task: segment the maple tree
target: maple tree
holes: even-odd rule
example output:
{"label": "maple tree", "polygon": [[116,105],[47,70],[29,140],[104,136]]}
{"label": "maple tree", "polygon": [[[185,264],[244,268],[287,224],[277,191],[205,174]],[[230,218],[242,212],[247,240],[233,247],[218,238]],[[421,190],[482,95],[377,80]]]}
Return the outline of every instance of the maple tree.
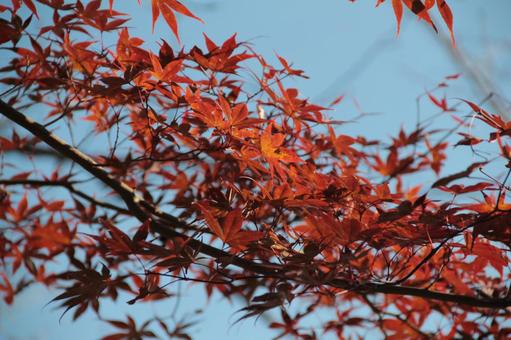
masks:
{"label": "maple tree", "polygon": [[[238,41],[235,35],[218,44],[204,34],[206,50],[197,46],[187,49],[161,41],[158,52],[145,48],[143,40],[130,34],[127,15],[116,10],[115,1],[14,0],[8,5],[0,5],[0,43],[12,56],[1,61],[2,82],[7,88],[0,102],[0,113],[12,122],[12,133],[0,137],[2,168],[0,183],[0,291],[7,304],[32,283],[60,287],[61,293],[51,301],[77,318],[90,308],[100,316],[102,301],[129,295],[128,304],[172,298],[173,283],[181,280],[204,286],[209,296],[216,291],[228,298],[241,295],[247,302],[240,320],[280,308],[280,319],[267,325],[284,335],[311,339],[328,332],[343,337],[361,328],[373,328],[391,338],[508,337],[511,329],[505,325],[510,318],[509,255],[511,244],[511,203],[506,203],[507,180],[511,172],[511,123],[466,99],[453,106],[434,92],[458,76],[451,76],[424,95],[444,114],[452,115],[458,124],[449,130],[429,130],[427,122],[419,122],[414,131],[401,130],[390,142],[340,134],[335,127],[339,122],[328,118],[329,107],[317,106],[286,85],[286,79],[305,75],[279,55],[280,66],[272,66],[249,45]],[[446,160],[447,137],[457,133],[463,138],[454,145],[477,155],[477,148],[487,146],[495,155],[466,165],[466,170],[436,179],[430,187],[408,186],[410,177],[426,171],[438,176]],[[155,328],[171,337],[187,337],[189,323],[170,325],[155,317],[140,325],[130,317],[125,320],[106,320],[117,330],[104,339],[156,337]],[[436,7],[454,39],[452,14],[445,0],[392,0],[398,32],[404,7],[436,29],[428,13]],[[179,42],[177,15],[201,21],[178,0],[151,0],[153,25],[161,15]],[[478,136],[459,131],[472,116],[488,127],[490,134]],[[314,327],[303,321],[323,307],[333,311],[332,318]],[[258,89],[249,91],[239,75],[246,62],[251,62],[250,74],[258,82]],[[426,321],[437,316],[449,320],[449,327],[431,332]],[[30,165],[42,163],[49,154],[61,163],[50,172]],[[104,149],[85,152],[78,139],[94,138]],[[41,10],[52,12],[52,24],[44,27],[35,25]],[[472,173],[488,168],[505,175],[481,178]],[[468,118],[457,114],[463,104],[473,112]],[[480,198],[476,204],[466,199],[468,194]],[[103,43],[107,36],[116,40],[113,45]],[[437,199],[435,193],[445,192],[447,199]],[[298,311],[288,307],[298,304]]]}

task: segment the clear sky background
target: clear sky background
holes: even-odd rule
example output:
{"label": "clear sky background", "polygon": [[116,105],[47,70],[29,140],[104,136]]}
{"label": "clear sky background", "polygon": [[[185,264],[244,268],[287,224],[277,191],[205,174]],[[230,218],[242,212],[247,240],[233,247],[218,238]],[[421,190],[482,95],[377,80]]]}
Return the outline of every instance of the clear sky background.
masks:
{"label": "clear sky background", "polygon": [[[270,61],[275,61],[274,53],[281,55],[309,76],[310,80],[297,80],[287,84],[298,88],[303,95],[324,105],[342,93],[348,99],[330,114],[335,119],[347,120],[359,114],[353,100],[359,104],[359,111],[378,114],[339,128],[345,134],[363,134],[372,138],[394,135],[402,124],[409,126],[415,123],[416,97],[442,80],[445,76],[461,72],[464,76],[453,83],[447,92],[449,98],[463,97],[477,102],[488,94],[475,85],[467,71],[453,55],[446,30],[438,15],[434,18],[441,32],[438,37],[430,28],[410,15],[404,15],[401,36],[395,37],[396,26],[390,2],[374,9],[375,0],[360,0],[355,3],[344,0],[222,0],[192,1],[182,0],[190,9],[205,21],[205,25],[186,18],[180,20],[181,39],[186,48],[198,44],[203,46],[202,32],[206,32],[215,42],[222,42],[237,31],[239,41],[251,41],[256,50]],[[510,108],[503,98],[511,96],[511,20],[511,2],[507,0],[449,0],[455,19],[455,32],[459,50],[466,56],[468,63],[492,80],[492,88],[502,96],[501,107]],[[68,315],[59,323],[60,311],[44,305],[59,292],[33,286],[18,296],[11,307],[0,302],[0,339],[94,339],[109,332],[110,326],[97,320],[90,313],[73,323]],[[195,339],[267,339],[276,334],[266,328],[263,320],[250,320],[231,326],[239,316],[234,312],[244,306],[237,301],[228,302],[217,295],[212,298],[201,316],[193,319],[199,321],[191,333]],[[161,37],[176,42],[161,17],[154,35],[150,30],[150,6],[145,0],[140,8],[135,0],[116,0],[116,8],[133,16],[130,34],[143,37],[151,47]],[[170,299],[155,305],[144,303],[129,307],[122,299],[116,304],[105,303],[103,310],[104,317],[121,318],[127,312],[138,320],[144,320],[155,313],[162,316],[171,315],[175,302]],[[206,299],[202,287],[181,283],[181,312],[202,308]],[[447,118],[440,124],[453,124],[452,119]],[[457,166],[452,163],[446,171]],[[317,314],[318,323],[323,315]]]}

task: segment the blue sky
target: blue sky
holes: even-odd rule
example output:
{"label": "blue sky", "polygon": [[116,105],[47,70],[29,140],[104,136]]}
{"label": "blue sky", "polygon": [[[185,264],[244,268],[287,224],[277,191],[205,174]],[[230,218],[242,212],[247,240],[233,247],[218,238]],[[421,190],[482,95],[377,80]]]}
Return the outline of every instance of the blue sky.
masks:
{"label": "blue sky", "polygon": [[[330,114],[337,119],[347,120],[359,114],[352,100],[356,100],[363,112],[378,114],[340,128],[344,134],[362,134],[375,138],[389,136],[397,132],[401,125],[409,126],[415,123],[415,98],[426,89],[433,87],[447,75],[461,72],[465,74],[448,89],[448,98],[462,97],[477,101],[485,96],[456,61],[452,57],[449,44],[442,43],[442,37],[447,37],[447,32],[438,15],[435,18],[441,33],[438,37],[430,28],[409,15],[404,15],[401,36],[395,37],[395,20],[389,2],[375,9],[373,0],[360,0],[355,3],[344,0],[307,1],[303,0],[228,0],[190,1],[184,0],[191,10],[205,21],[204,25],[187,18],[180,20],[181,40],[186,47],[203,43],[202,32],[206,32],[214,41],[221,42],[237,31],[239,41],[250,41],[258,52],[275,62],[275,52],[293,63],[295,68],[304,69],[310,80],[298,80],[287,84],[298,88],[303,95],[325,104],[338,95],[346,94],[346,103]],[[472,64],[481,68],[494,82],[494,88],[503,95],[510,96],[511,47],[511,2],[504,0],[450,0],[455,18],[455,30],[459,51],[465,52]],[[88,314],[74,323],[66,315],[59,324],[60,311],[51,306],[43,307],[57,292],[34,286],[21,294],[10,308],[0,302],[0,339],[93,339],[109,331],[110,326],[95,320],[94,315]],[[251,320],[231,326],[238,317],[234,312],[244,306],[238,302],[229,303],[219,296],[213,296],[192,333],[195,339],[266,339],[272,336],[261,320],[256,323]],[[131,34],[143,37],[150,46],[162,37],[175,42],[169,29],[161,18],[153,35],[150,29],[150,6],[145,0],[140,8],[136,1],[116,0],[117,8],[132,15]],[[120,318],[126,313],[142,320],[156,312],[161,315],[169,315],[174,305],[172,300],[152,306],[148,304],[127,305],[122,301],[104,306],[105,317]],[[183,283],[181,289],[183,296],[180,307],[182,311],[192,311],[205,305],[205,296],[201,288]],[[452,120],[446,119],[440,124],[451,124]]]}

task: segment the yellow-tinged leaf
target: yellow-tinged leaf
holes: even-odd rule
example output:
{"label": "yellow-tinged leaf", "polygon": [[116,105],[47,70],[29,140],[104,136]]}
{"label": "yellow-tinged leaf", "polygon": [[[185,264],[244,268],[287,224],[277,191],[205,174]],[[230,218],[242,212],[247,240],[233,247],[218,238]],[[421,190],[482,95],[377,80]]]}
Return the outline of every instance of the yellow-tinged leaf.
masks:
{"label": "yellow-tinged leaf", "polygon": [[270,160],[279,160],[287,162],[299,162],[300,160],[293,151],[288,150],[280,145],[284,143],[285,135],[280,133],[272,134],[271,130],[273,125],[269,124],[261,136],[260,140],[261,150],[263,156]]}

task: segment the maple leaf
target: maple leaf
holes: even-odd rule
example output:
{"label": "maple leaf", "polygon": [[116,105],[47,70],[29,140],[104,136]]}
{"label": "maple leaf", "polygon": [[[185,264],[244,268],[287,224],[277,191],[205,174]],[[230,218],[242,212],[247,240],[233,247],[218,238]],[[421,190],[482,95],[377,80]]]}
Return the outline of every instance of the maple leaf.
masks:
{"label": "maple leaf", "polygon": [[453,47],[457,46],[456,45],[453,28],[453,16],[450,8],[447,4],[445,0],[436,0],[437,6],[438,9],[441,15],[449,30]]}
{"label": "maple leaf", "polygon": [[476,118],[484,122],[488,125],[492,127],[498,131],[490,134],[490,140],[498,139],[499,136],[511,136],[511,121],[505,121],[500,115],[496,114],[491,114],[480,107],[476,104],[468,100],[460,99],[464,102],[470,106],[472,110],[476,113]]}
{"label": "maple leaf", "polygon": [[6,303],[10,305],[13,301],[15,292],[7,276],[4,272],[0,272],[0,276],[1,276],[3,280],[3,284],[0,284],[0,291],[3,291],[4,296],[3,298],[5,302]]}
{"label": "maple leaf", "polygon": [[464,138],[457,142],[454,146],[466,145],[473,146],[471,145],[476,145],[482,142],[483,140],[479,138],[475,137],[465,133],[457,133],[460,135]]}
{"label": "maple leaf", "polygon": [[502,256],[502,252],[496,247],[488,243],[476,242],[471,250],[473,254],[486,260],[490,263],[493,268],[498,271],[501,276],[503,274],[503,270],[508,264],[508,258]]}
{"label": "maple leaf", "polygon": [[163,67],[161,65],[158,57],[151,53],[150,56],[151,61],[154,71],[152,72],[156,79],[163,81],[171,82],[176,74],[182,69],[183,60],[176,60],[169,63]]}
{"label": "maple leaf", "polygon": [[240,231],[243,223],[243,218],[241,209],[237,208],[229,212],[223,220],[222,224],[211,214],[210,209],[206,204],[196,203],[200,209],[206,221],[208,226],[214,234],[220,238],[221,240],[230,245],[236,247],[244,246],[251,242],[256,241],[263,236],[263,232],[251,231]]}
{"label": "maple leaf", "polygon": [[457,195],[471,192],[480,191],[492,186],[491,183],[483,183],[485,182],[467,186],[460,184],[462,185],[452,185],[448,187],[444,186],[438,186],[438,189],[456,194]]}
{"label": "maple leaf", "polygon": [[199,21],[203,23],[202,19],[201,19],[196,16],[186,7],[177,0],[152,0],[152,29],[154,33],[154,28],[160,14],[161,13],[164,19],[173,32],[179,42],[180,42],[177,20],[174,12],[177,12],[183,15],[190,17]]}
{"label": "maple leaf", "polygon": [[109,253],[116,255],[125,255],[134,253],[137,249],[137,247],[130,237],[118,228],[111,222],[105,219],[101,219],[100,221],[104,227],[108,230],[110,237],[106,237],[104,234],[99,236],[87,234],[90,237],[94,239],[107,248]]}
{"label": "maple leaf", "polygon": [[71,42],[69,34],[64,35],[64,43],[62,46],[68,57],[71,65],[72,69],[90,74],[94,73],[95,70],[98,65],[95,59],[96,54],[88,49],[86,49],[94,43],[91,41],[87,41],[76,43]]}
{"label": "maple leaf", "polygon": [[22,3],[25,4],[30,11],[38,18],[39,18],[39,16],[35,5],[32,0],[11,0],[13,5],[13,12],[16,13],[21,6]]}
{"label": "maple leaf", "polygon": [[[31,282],[67,287],[56,299],[77,318],[90,307],[98,314],[101,300],[119,298],[118,289],[135,295],[128,303],[172,297],[163,287],[178,280],[203,284],[209,297],[215,290],[227,298],[238,295],[251,302],[240,320],[280,306],[282,319],[269,325],[299,339],[333,331],[341,339],[351,332],[350,327],[376,326],[382,334],[397,338],[507,337],[506,312],[511,303],[506,278],[509,257],[505,249],[511,244],[511,208],[506,202],[508,174],[487,175],[493,166],[486,167],[482,181],[472,174],[486,162],[511,167],[511,123],[467,101],[478,119],[488,125],[490,138],[484,139],[463,133],[457,151],[476,151],[474,145],[494,146],[496,156],[434,181],[419,178],[431,168],[438,176],[447,160],[447,143],[455,130],[438,139],[430,118],[419,117],[411,134],[402,129],[388,141],[338,133],[333,126],[345,122],[325,116],[335,112],[303,98],[298,88],[288,87],[293,78],[306,76],[278,53],[273,67],[246,42],[240,42],[235,34],[217,44],[204,32],[204,46],[176,49],[163,39],[157,53],[144,48],[144,40],[130,35],[125,25],[128,17],[113,9],[114,1],[108,1],[12,0],[12,6],[0,5],[0,44],[13,55],[0,67],[1,83],[10,89],[0,103],[0,113],[27,132],[0,135],[0,152],[6,175],[0,181],[0,233],[0,290],[7,303]],[[437,30],[430,16],[436,6],[454,41],[452,12],[444,0],[390,0],[399,35],[405,10]],[[105,321],[118,329],[107,340],[156,336],[149,328],[157,320],[166,335],[187,338],[183,331],[192,322],[176,320],[174,332],[161,319],[152,319],[138,326],[133,318]],[[180,44],[177,16],[181,15],[200,20],[178,0],[152,0],[152,30],[161,15]],[[62,177],[58,169],[48,176],[39,162],[42,156],[78,164]],[[334,308],[333,318],[312,329],[300,320],[324,306]],[[437,334],[423,333],[432,311],[450,320],[453,327]],[[433,105],[454,118],[461,128],[473,126],[452,114],[445,95],[441,97],[431,90],[425,93]],[[53,15],[49,25],[39,29],[35,4],[48,7]],[[287,313],[287,305],[294,297],[309,304],[298,313]],[[53,262],[61,261],[75,269],[55,274]],[[481,192],[485,200],[467,203],[467,194]],[[95,137],[101,143],[83,153],[82,146]],[[499,316],[490,326],[477,321],[490,314]],[[443,78],[434,91],[445,88],[454,75]],[[358,305],[372,312],[372,317],[360,318]],[[33,106],[37,108],[32,119],[21,112]],[[131,236],[121,227],[136,226]],[[75,237],[78,229],[91,237]],[[195,223],[198,214],[205,227]],[[247,82],[246,71],[256,80]]]}
{"label": "maple leaf", "polygon": [[445,112],[454,111],[447,106],[447,101],[445,97],[441,100],[439,100],[430,93],[428,92],[427,94],[429,98],[434,104]]}
{"label": "maple leaf", "polygon": [[306,232],[308,235],[321,244],[331,246],[335,246],[336,244],[347,245],[356,240],[362,231],[362,224],[358,220],[351,218],[345,218],[340,221],[330,214],[326,212],[319,212],[315,214],[308,214],[305,219],[307,224],[300,226],[297,230]]}
{"label": "maple leaf", "polygon": [[393,10],[394,11],[397,23],[397,35],[399,35],[400,31],[402,15],[403,15],[403,11],[402,0],[392,0],[392,4]]}
{"label": "maple leaf", "polygon": [[260,140],[260,144],[262,155],[270,161],[272,162],[276,161],[280,161],[292,163],[301,161],[294,152],[283,147],[282,146],[287,135],[280,133],[273,134],[272,131],[273,125],[271,122],[265,129],[261,136]]}
{"label": "maple leaf", "polygon": [[465,178],[471,174],[474,170],[479,168],[479,169],[483,168],[481,167],[487,163],[485,162],[478,162],[472,164],[465,170],[456,173],[445,177],[438,180],[432,185],[432,189],[433,188],[440,186],[444,186],[455,180],[463,178]]}
{"label": "maple leaf", "polygon": [[54,221],[52,216],[43,226],[38,220],[35,224],[34,229],[29,239],[29,246],[33,249],[47,248],[50,253],[57,253],[63,251],[71,242],[76,232],[69,229],[67,224],[61,221]]}
{"label": "maple leaf", "polygon": [[403,1],[408,8],[416,15],[420,18],[425,21],[437,32],[439,32],[438,31],[430,16],[428,12],[434,4],[434,0],[429,0],[424,3],[420,0],[403,0]]}
{"label": "maple leaf", "polygon": [[[391,0],[394,14],[396,19],[397,27],[397,35],[399,35],[403,13],[403,2],[408,8],[408,9],[421,19],[425,21],[436,31],[438,31],[428,12],[435,4],[445,23],[450,33],[452,45],[456,47],[453,26],[453,17],[452,12],[445,0]],[[386,0],[377,0],[376,7],[382,4]],[[356,0],[349,0],[352,1]]]}
{"label": "maple leaf", "polygon": [[120,331],[116,333],[110,334],[101,338],[101,340],[111,340],[132,339],[153,338],[157,338],[154,332],[148,329],[149,323],[147,322],[137,328],[135,321],[132,317],[128,315],[126,322],[118,320],[104,320],[111,325],[120,330]]}
{"label": "maple leaf", "polygon": [[[497,210],[503,211],[507,211],[511,210],[511,203],[505,203],[505,192],[497,196],[498,197],[488,195],[482,191],[481,192],[485,201],[474,204],[462,204],[463,208],[475,211],[479,213],[489,213],[493,212]],[[497,201],[498,198],[498,203]]]}
{"label": "maple leaf", "polygon": [[234,74],[240,66],[239,63],[245,60],[256,57],[254,55],[244,52],[237,54],[234,53],[236,49],[240,44],[236,41],[236,33],[223,42],[222,46],[217,46],[205,33],[204,35],[205,42],[209,53],[205,53],[197,47],[193,48],[190,53],[197,64],[199,64],[202,69],[209,69],[217,72],[230,73]]}
{"label": "maple leaf", "polygon": [[68,271],[57,275],[57,278],[76,281],[74,285],[66,288],[64,292],[52,299],[50,303],[63,300],[60,307],[65,308],[61,318],[72,308],[79,306],[75,313],[74,318],[83,313],[90,303],[96,311],[99,309],[99,304],[98,299],[103,291],[108,287],[111,274],[109,269],[104,264],[101,273],[89,268],[85,268],[75,271]]}

